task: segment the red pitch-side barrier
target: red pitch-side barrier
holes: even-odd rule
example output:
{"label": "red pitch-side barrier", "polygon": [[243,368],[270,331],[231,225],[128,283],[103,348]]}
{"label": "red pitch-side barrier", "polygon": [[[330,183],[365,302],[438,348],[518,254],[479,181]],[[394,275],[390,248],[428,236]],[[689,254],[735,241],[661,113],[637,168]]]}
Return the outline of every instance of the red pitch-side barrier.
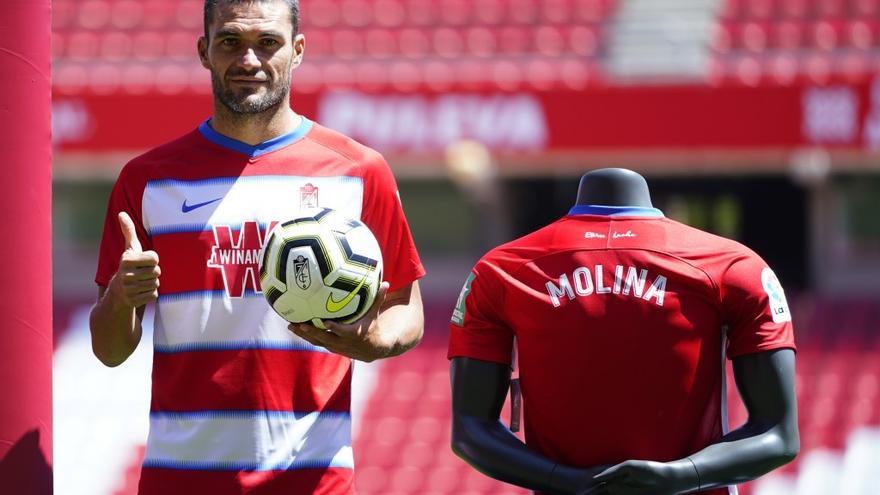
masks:
{"label": "red pitch-side barrier", "polygon": [[[706,85],[621,87],[605,87],[576,91],[572,90],[505,92],[501,91],[455,92],[372,93],[349,90],[297,94],[294,72],[294,109],[381,151],[410,153],[435,152],[461,137],[479,140],[497,152],[584,152],[613,150],[692,149],[756,150],[818,146],[862,152],[880,150],[880,75],[870,82],[817,85],[712,88]],[[191,130],[211,112],[211,95],[193,93],[129,95],[122,93],[107,94],[57,95],[55,105],[58,150],[95,152],[146,149]]]}
{"label": "red pitch-side barrier", "polygon": [[50,23],[50,0],[12,0],[4,2],[0,19],[0,123],[0,155],[3,159],[0,201],[0,274],[0,435],[0,493],[23,495],[52,494],[52,282],[51,249]]}

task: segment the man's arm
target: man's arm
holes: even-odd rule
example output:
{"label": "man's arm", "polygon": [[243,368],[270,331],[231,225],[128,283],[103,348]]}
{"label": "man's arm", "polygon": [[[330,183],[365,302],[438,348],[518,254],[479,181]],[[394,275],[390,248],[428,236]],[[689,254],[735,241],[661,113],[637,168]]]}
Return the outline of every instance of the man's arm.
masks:
{"label": "man's arm", "polygon": [[142,332],[141,325],[145,304],[158,298],[159,277],[160,273],[158,254],[153,251],[143,252],[135,231],[134,223],[125,212],[119,214],[119,221],[125,240],[125,247],[117,270],[106,287],[100,286],[96,305],[91,310],[89,320],[93,352],[99,360],[107,366],[114,367],[122,363],[133,353],[141,338]]}
{"label": "man's arm", "polygon": [[589,494],[672,494],[687,493],[749,481],[793,460],[799,450],[799,440],[795,386],[795,353],[788,348],[738,357],[733,362],[736,383],[749,415],[748,421],[741,427],[727,434],[717,442],[686,458],[666,463],[647,461],[627,461],[611,468],[595,478],[603,482],[603,486]]}
{"label": "man's arm", "polygon": [[458,357],[451,361],[451,375],[453,411],[452,450],[477,470],[496,479],[530,489],[553,493],[579,493],[597,485],[591,478],[603,470],[606,466],[584,469],[561,465],[526,446],[501,423],[499,418],[509,387],[511,372],[508,366],[470,358]]}
{"label": "man's arm", "polygon": [[90,314],[90,327],[93,353],[105,366],[114,367],[122,363],[133,353],[141,338],[142,334],[141,324],[144,312],[145,306],[135,308],[129,307],[112,297],[104,286],[98,286],[98,299]]}
{"label": "man's arm", "polygon": [[418,282],[414,280],[411,284],[388,293],[388,284],[384,281],[371,308],[360,320],[351,324],[346,324],[330,321],[324,321],[327,331],[309,324],[290,324],[289,329],[299,336],[312,344],[324,347],[332,352],[366,362],[399,355],[416,346],[422,338],[424,325],[423,307]]}

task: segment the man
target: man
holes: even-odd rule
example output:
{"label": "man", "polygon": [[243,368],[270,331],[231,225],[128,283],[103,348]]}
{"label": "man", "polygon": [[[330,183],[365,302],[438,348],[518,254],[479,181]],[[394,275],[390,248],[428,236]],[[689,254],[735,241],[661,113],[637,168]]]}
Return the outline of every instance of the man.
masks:
{"label": "man", "polygon": [[[384,159],[377,153],[294,112],[289,106],[291,73],[302,62],[306,40],[298,30],[297,0],[206,0],[204,36],[197,41],[201,64],[211,72],[215,114],[195,131],[132,160],[122,170],[110,198],[96,278],[100,295],[90,317],[93,351],[106,366],[118,366],[133,352],[141,337],[141,321],[146,303],[156,301],[152,397],[149,435],[139,489],[141,495],[276,493],[352,494],[353,466],[350,429],[351,359],[367,361],[399,355],[419,343],[424,326],[418,280],[424,273],[398,198],[395,181]],[[237,250],[260,251],[268,224],[296,216],[302,207],[329,207],[366,222],[378,239],[385,259],[385,278],[374,306],[361,320],[349,325],[326,322],[327,331],[305,324],[288,326],[271,309],[259,291],[256,256],[223,256]]]}
{"label": "man", "polygon": [[[794,381],[794,341],[790,314],[781,285],[765,261],[744,246],[667,219],[652,205],[646,182],[636,173],[622,169],[601,169],[583,175],[576,205],[567,216],[540,230],[490,251],[479,261],[466,282],[452,319],[449,352],[452,363],[453,407],[452,449],[484,474],[534,490],[585,495],[666,495],[707,490],[714,495],[728,494],[726,486],[752,479],[791,460],[799,449]],[[511,378],[511,355],[515,345],[525,414],[525,446],[497,421]],[[726,432],[724,353],[732,359],[737,383],[749,414],[748,422],[732,432]]]}

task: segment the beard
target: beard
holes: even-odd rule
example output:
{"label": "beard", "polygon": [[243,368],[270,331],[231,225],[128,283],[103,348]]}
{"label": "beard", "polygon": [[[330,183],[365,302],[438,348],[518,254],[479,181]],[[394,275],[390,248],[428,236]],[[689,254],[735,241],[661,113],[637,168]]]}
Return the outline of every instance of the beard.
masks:
{"label": "beard", "polygon": [[[262,96],[257,96],[255,91],[244,88],[236,91],[228,87],[221,76],[212,71],[211,75],[213,95],[232,113],[238,115],[251,115],[263,113],[280,105],[289,96],[291,80],[289,71],[284,71],[287,75],[279,80],[269,79],[266,92]],[[231,77],[248,75],[243,73],[230,74]]]}

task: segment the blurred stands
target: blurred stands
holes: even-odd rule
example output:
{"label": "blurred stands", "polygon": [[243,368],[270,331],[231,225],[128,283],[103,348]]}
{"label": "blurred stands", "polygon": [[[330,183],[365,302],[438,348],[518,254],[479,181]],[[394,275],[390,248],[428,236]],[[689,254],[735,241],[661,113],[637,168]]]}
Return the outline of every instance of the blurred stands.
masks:
{"label": "blurred stands", "polygon": [[790,84],[800,81],[826,83],[832,80],[857,81],[871,76],[880,70],[880,0],[723,0],[712,45],[714,55],[709,77],[717,83],[739,83],[748,85],[769,84]]}
{"label": "blurred stands", "polygon": [[[605,23],[615,10],[618,0],[483,0],[476,2],[461,0],[308,0],[301,2],[302,31],[307,36],[307,61],[296,74],[298,91],[312,91],[355,84],[366,89],[394,88],[399,90],[496,87],[514,89],[522,85],[545,90],[556,86],[582,88],[597,76],[599,55],[602,51]],[[53,26],[56,88],[67,95],[81,92],[139,94],[148,92],[175,93],[187,91],[210,92],[207,79],[195,55],[195,41],[202,33],[202,2],[198,0],[59,0],[54,3]]]}
{"label": "blurred stands", "polygon": [[[880,70],[880,0],[664,0],[660,1],[576,0],[306,0],[302,2],[302,31],[307,35],[307,62],[296,72],[298,91],[307,92],[354,85],[369,90],[519,89],[583,88],[634,72],[648,76],[658,71],[717,84],[792,84],[799,81],[861,80]],[[195,41],[202,33],[202,2],[198,0],[60,0],[53,2],[53,45],[56,89],[66,94],[210,92],[207,79],[195,56]]]}

